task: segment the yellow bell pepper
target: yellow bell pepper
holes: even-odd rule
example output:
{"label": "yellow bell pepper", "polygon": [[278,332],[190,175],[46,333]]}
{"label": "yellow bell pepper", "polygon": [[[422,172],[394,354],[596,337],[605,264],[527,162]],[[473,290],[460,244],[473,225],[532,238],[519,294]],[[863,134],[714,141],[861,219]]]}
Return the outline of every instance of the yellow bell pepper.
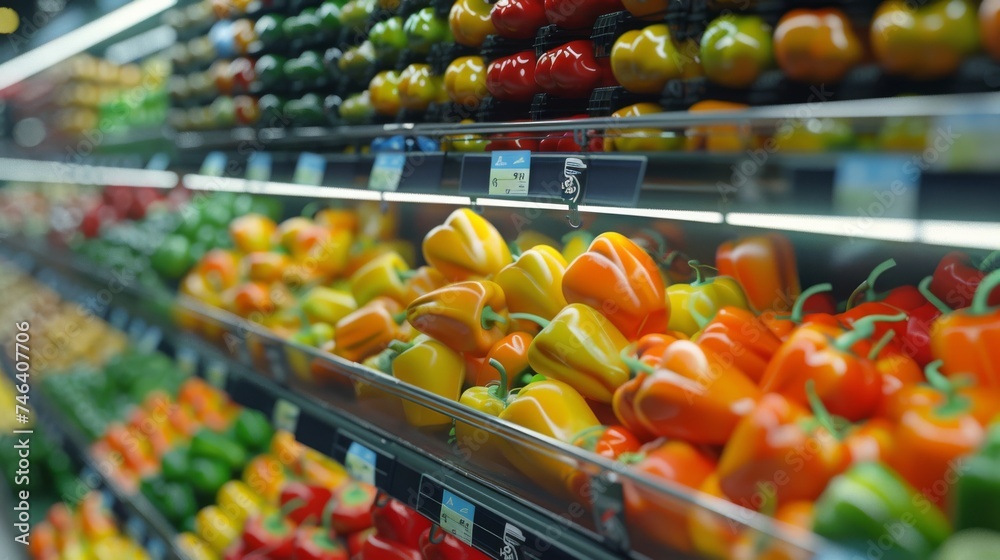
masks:
{"label": "yellow bell pepper", "polygon": [[532,248],[543,245],[555,248],[558,253],[560,243],[554,239],[546,235],[535,230],[526,229],[521,231],[514,240],[513,245],[522,253]]}
{"label": "yellow bell pepper", "polygon": [[696,60],[682,55],[674,41],[666,24],[654,24],[643,29],[626,31],[615,42],[611,52],[611,68],[615,77],[624,88],[633,93],[652,94],[659,94],[668,81],[681,78],[687,64],[697,64]]}
{"label": "yellow bell pepper", "polygon": [[112,535],[106,535],[94,540],[90,540],[90,557],[98,559],[123,558],[134,558],[130,555],[134,549],[135,544],[131,539],[123,535],[117,534]]}
{"label": "yellow bell pepper", "polygon": [[691,337],[702,330],[722,307],[731,306],[743,309],[749,309],[749,305],[741,286],[734,278],[727,276],[717,276],[706,279],[701,269],[706,267],[693,260],[688,262],[696,274],[696,280],[689,284],[673,284],[666,289],[671,310],[668,329],[681,332]]}
{"label": "yellow bell pepper", "polygon": [[233,520],[238,527],[242,527],[246,520],[260,511],[264,505],[263,498],[241,480],[231,480],[221,487],[216,498],[217,505],[225,514]]}
{"label": "yellow bell pepper", "polygon": [[585,230],[577,230],[564,235],[562,239],[563,246],[562,251],[562,255],[567,263],[571,262],[577,257],[587,251],[594,238],[593,234]]}
{"label": "yellow bell pepper", "polygon": [[458,58],[451,62],[445,72],[444,81],[444,87],[452,101],[467,107],[476,107],[482,99],[489,95],[486,86],[486,73],[487,65],[482,56],[467,56]]}
{"label": "yellow bell pepper", "polygon": [[[529,364],[534,371],[548,378],[567,383],[587,398],[604,403],[610,403],[615,390],[629,379],[629,368],[621,358],[621,352],[629,343],[613,324],[596,310],[584,304],[569,304],[549,322],[537,320],[543,327],[540,333],[533,339],[528,351]],[[512,318],[529,318],[522,314],[514,314]]]}
{"label": "yellow bell pepper", "polygon": [[[491,383],[487,386],[475,386],[465,390],[459,399],[459,403],[494,417],[499,417],[505,408],[508,394],[507,388],[509,383],[506,370],[499,360],[491,358],[488,363],[498,371],[500,381]],[[492,436],[486,431],[462,422],[456,422],[455,427],[456,442],[460,449],[465,449],[473,453],[481,453],[489,451],[499,451],[500,447],[496,445],[489,445]]]}
{"label": "yellow bell pepper", "polygon": [[448,281],[438,270],[428,266],[422,266],[413,271],[408,277],[404,285],[405,291],[403,297],[404,299],[403,304],[408,305],[415,299],[437,289],[441,288],[447,285]]}
{"label": "yellow bell pepper", "polygon": [[178,549],[190,560],[217,560],[219,556],[206,542],[199,537],[189,532],[184,532],[177,536],[175,543]]}
{"label": "yellow bell pepper", "polygon": [[[400,352],[392,362],[392,375],[402,381],[454,401],[458,401],[465,375],[465,362],[461,355],[439,341],[429,338],[414,344],[395,342],[390,346]],[[416,427],[432,427],[451,425],[452,419],[421,404],[403,399],[402,404],[406,421]]]}
{"label": "yellow bell pepper", "polygon": [[487,278],[498,272],[513,260],[508,247],[501,235],[492,224],[468,208],[463,208],[454,211],[443,224],[431,230],[424,239],[422,249],[425,260],[451,281],[460,281],[475,278]]}
{"label": "yellow bell pepper", "polygon": [[381,296],[389,297],[404,305],[408,303],[406,296],[407,289],[405,283],[411,272],[409,267],[403,258],[397,253],[393,251],[381,255],[368,262],[351,276],[350,281],[352,294],[359,305],[364,305],[376,297]]}
{"label": "yellow bell pepper", "polygon": [[487,36],[496,33],[491,17],[492,4],[487,0],[457,0],[452,6],[449,16],[449,24],[456,43],[473,47],[480,47]]}
{"label": "yellow bell pepper", "polygon": [[442,342],[457,352],[466,352],[478,356],[486,354],[494,344],[506,335],[509,321],[503,289],[496,283],[484,280],[459,282],[431,292],[412,301],[406,311],[406,319],[416,330]]}
{"label": "yellow bell pepper", "polygon": [[538,245],[523,252],[517,260],[500,271],[496,276],[495,281],[502,289],[506,298],[508,307],[511,312],[534,314],[550,321],[567,303],[562,291],[562,280],[568,263],[557,250],[548,245]]}
{"label": "yellow bell pepper", "polygon": [[323,322],[331,325],[335,324],[344,317],[358,308],[358,304],[351,294],[322,286],[317,286],[310,289],[302,300],[301,307],[303,312],[310,323]]}
{"label": "yellow bell pepper", "polygon": [[196,534],[212,548],[217,554],[224,554],[225,550],[240,536],[241,528],[235,521],[228,516],[217,506],[212,505],[202,508],[195,517],[195,528]]}
{"label": "yellow bell pepper", "polygon": [[[565,383],[555,380],[543,380],[530,383],[510,398],[507,405],[498,417],[543,435],[568,443],[578,434],[585,429],[601,425],[582,395]],[[578,471],[562,459],[504,439],[501,443],[501,452],[520,471],[544,488],[553,490],[568,496],[572,494],[572,482]]]}

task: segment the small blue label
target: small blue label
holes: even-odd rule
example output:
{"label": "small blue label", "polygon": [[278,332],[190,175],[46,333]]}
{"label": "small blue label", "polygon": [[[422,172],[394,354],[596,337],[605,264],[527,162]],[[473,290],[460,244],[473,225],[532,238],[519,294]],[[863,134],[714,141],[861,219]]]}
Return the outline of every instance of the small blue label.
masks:
{"label": "small blue label", "polygon": [[266,181],[270,180],[272,165],[272,157],[270,153],[262,152],[252,152],[249,157],[247,164],[246,179],[254,181]]}
{"label": "small blue label", "polygon": [[467,500],[455,495],[446,489],[442,489],[442,501],[440,513],[439,524],[442,528],[467,544],[471,546],[475,515],[475,506]]}
{"label": "small blue label", "polygon": [[496,151],[491,154],[491,166],[489,180],[489,195],[515,196],[526,196],[528,192],[528,187],[530,175],[530,150],[516,150],[514,151]]}
{"label": "small blue label", "polygon": [[293,177],[293,182],[298,184],[316,186],[321,185],[324,177],[326,165],[326,160],[321,156],[317,154],[306,152],[302,152],[299,157]]}
{"label": "small blue label", "polygon": [[377,154],[370,176],[369,185],[370,190],[395,192],[397,190],[401,179],[406,162],[406,154],[397,152],[382,152]]}
{"label": "small blue label", "polygon": [[200,174],[205,176],[220,177],[223,175],[228,161],[226,155],[220,151],[214,151],[207,154],[200,169]]}
{"label": "small blue label", "polygon": [[166,170],[169,165],[170,158],[166,153],[160,152],[153,155],[146,165],[146,169],[151,170]]}
{"label": "small blue label", "polygon": [[865,154],[844,155],[838,162],[835,173],[834,188],[834,208],[837,213],[862,218],[899,218],[908,219],[916,217],[919,195],[920,169],[904,156]]}

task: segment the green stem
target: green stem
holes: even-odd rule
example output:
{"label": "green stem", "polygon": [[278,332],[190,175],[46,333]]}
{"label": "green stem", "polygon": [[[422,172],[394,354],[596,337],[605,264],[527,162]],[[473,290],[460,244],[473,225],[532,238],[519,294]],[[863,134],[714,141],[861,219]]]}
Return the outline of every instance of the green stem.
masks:
{"label": "green stem", "polygon": [[988,305],[988,299],[994,288],[1000,285],[1000,268],[986,275],[981,281],[975,292],[971,305],[967,312],[971,315],[975,316],[988,314],[992,310]]}
{"label": "green stem", "polygon": [[324,535],[328,535],[332,534],[332,517],[337,505],[337,500],[335,497],[331,497],[325,505],[322,513],[321,524],[324,531]]}
{"label": "green stem", "polygon": [[417,271],[413,270],[396,270],[396,274],[400,282],[404,283],[409,280],[413,277],[417,275]]}
{"label": "green stem", "polygon": [[516,261],[522,254],[520,247],[516,243],[512,241],[512,242],[508,243],[508,248],[511,254],[512,258]]}
{"label": "green stem", "polygon": [[[588,447],[592,450],[596,446],[596,442],[605,431],[607,427],[603,425],[594,425],[596,426],[591,426],[582,430],[573,436],[569,441],[576,442],[582,439],[585,445],[579,447]],[[593,441],[593,445],[586,445]]]}
{"label": "green stem", "polygon": [[508,316],[513,319],[524,320],[532,321],[538,325],[543,329],[547,327],[550,323],[550,321],[540,316],[534,314],[526,313],[512,313]]}
{"label": "green stem", "polygon": [[291,512],[306,504],[306,500],[299,498],[293,498],[280,507],[280,509],[263,520],[264,525],[274,533],[283,526],[285,520]]}
{"label": "green stem", "polygon": [[677,250],[671,250],[662,261],[663,266],[668,269],[672,267],[673,263],[678,257],[684,254]]}
{"label": "green stem", "polygon": [[945,376],[939,371],[944,361],[940,360],[936,360],[928,364],[925,368],[924,372],[928,382],[934,389],[942,393],[946,399],[944,403],[934,410],[941,416],[949,416],[961,413],[967,411],[970,404],[968,398],[960,395],[957,391],[961,385],[957,380],[950,379]]}
{"label": "green stem", "polygon": [[635,350],[635,343],[632,343],[621,350],[620,357],[623,362],[628,368],[630,372],[630,378],[635,376],[636,373],[641,372],[651,374],[655,372],[654,368],[629,355]]}
{"label": "green stem", "polygon": [[506,370],[500,361],[494,358],[489,358],[489,364],[498,371],[500,378],[500,384],[497,393],[497,397],[502,400],[505,400],[508,392],[508,375]]}
{"label": "green stem", "polygon": [[858,286],[848,299],[847,305],[847,309],[852,309],[856,304],[858,299],[864,294],[866,301],[872,301],[873,297],[872,292],[873,287],[879,276],[896,265],[895,259],[890,258],[876,266],[871,272],[865,281]]}
{"label": "green stem", "polygon": [[667,245],[666,238],[658,231],[654,229],[650,228],[644,228],[641,232],[650,236],[655,241],[658,246],[656,249],[658,254],[662,254],[666,249]]}
{"label": "green stem", "polygon": [[885,347],[894,337],[896,333],[894,330],[888,330],[872,347],[867,357],[870,360],[874,361]]}
{"label": "green stem", "polygon": [[398,313],[393,315],[392,314],[392,319],[397,325],[401,324],[406,320],[407,316],[406,311],[402,311]]}
{"label": "green stem", "polygon": [[397,353],[397,355],[402,353],[408,350],[414,346],[414,344],[410,342],[406,342],[398,340],[394,340],[389,343],[388,348]]}
{"label": "green stem", "polygon": [[849,352],[853,345],[862,340],[871,337],[874,332],[874,323],[879,322],[894,322],[906,320],[907,316],[904,312],[894,315],[871,315],[863,317],[854,323],[852,330],[846,332],[837,337],[833,342],[833,346],[838,349],[845,352]]}
{"label": "green stem", "polygon": [[842,438],[840,431],[837,427],[834,419],[820,399],[815,388],[815,382],[812,378],[805,381],[805,389],[808,402],[815,418],[821,426],[840,442]]}
{"label": "green stem", "polygon": [[801,324],[803,319],[804,307],[808,299],[813,295],[823,292],[831,291],[833,286],[829,283],[822,283],[810,287],[801,293],[794,303],[790,319],[795,324]]}
{"label": "green stem", "polygon": [[936,308],[943,314],[949,313],[953,310],[932,292],[930,291],[929,286],[932,281],[932,276],[928,276],[922,279],[918,285],[918,291]]}
{"label": "green stem", "polygon": [[696,309],[696,305],[694,303],[694,297],[689,296],[687,302],[686,309],[698,326],[699,330],[703,330],[711,320],[711,318],[706,316]]}
{"label": "green stem", "polygon": [[481,315],[481,327],[486,330],[492,329],[497,323],[504,325],[508,323],[508,318],[494,311],[491,306],[488,305],[483,308]]}
{"label": "green stem", "polygon": [[953,387],[951,382],[939,371],[943,364],[943,360],[936,360],[927,364],[924,371],[927,381],[934,389],[947,394],[953,392]]}
{"label": "green stem", "polygon": [[300,216],[312,219],[313,216],[322,208],[323,208],[325,203],[322,203],[318,201],[312,201],[304,206],[301,212],[300,211]]}
{"label": "green stem", "polygon": [[984,257],[980,264],[978,268],[982,271],[984,271],[989,268],[992,268],[993,262],[1000,258],[1000,250],[997,250],[990,253]]}
{"label": "green stem", "polygon": [[705,265],[696,260],[689,260],[688,263],[690,267],[694,270],[696,276],[695,281],[690,283],[691,286],[699,286],[712,280],[702,273],[702,268],[714,270],[716,269],[708,265]]}
{"label": "green stem", "polygon": [[631,465],[636,464],[640,462],[645,459],[646,455],[640,452],[626,452],[621,454],[617,457],[617,461],[625,465]]}

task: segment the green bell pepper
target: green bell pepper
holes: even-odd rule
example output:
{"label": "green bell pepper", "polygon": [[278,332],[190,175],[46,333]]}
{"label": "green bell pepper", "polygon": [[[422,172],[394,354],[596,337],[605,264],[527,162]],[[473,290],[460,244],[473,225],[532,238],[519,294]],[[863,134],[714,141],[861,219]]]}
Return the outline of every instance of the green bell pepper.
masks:
{"label": "green bell pepper", "polygon": [[197,457],[191,460],[188,480],[194,490],[201,503],[208,504],[213,502],[217,491],[231,478],[231,471],[227,464],[219,460]]}
{"label": "green bell pepper", "polygon": [[191,460],[187,447],[177,447],[164,454],[161,460],[161,474],[166,481],[183,482],[187,480],[191,469]]}
{"label": "green bell pepper", "polygon": [[846,472],[833,479],[816,503],[814,529],[817,534],[854,549],[871,554],[878,551],[878,557],[884,560],[909,560],[929,558],[935,549],[943,543],[952,532],[948,520],[936,506],[921,495],[895,472],[881,463],[868,462],[855,465]]}
{"label": "green bell pepper", "polygon": [[259,411],[245,408],[239,414],[234,423],[234,436],[241,445],[255,455],[267,450],[274,431],[267,417]]}
{"label": "green bell pepper", "polygon": [[[246,451],[240,444],[224,435],[216,433],[204,427],[196,433],[190,444],[190,456],[194,459],[209,459],[225,465],[229,472],[235,472],[242,469],[248,458]],[[192,460],[192,468],[195,466]]]}
{"label": "green bell pepper", "polygon": [[956,530],[972,528],[981,528],[1000,531],[1000,424],[995,424],[989,430],[985,441],[979,451],[965,459],[958,470],[958,479],[951,494],[951,511]]}

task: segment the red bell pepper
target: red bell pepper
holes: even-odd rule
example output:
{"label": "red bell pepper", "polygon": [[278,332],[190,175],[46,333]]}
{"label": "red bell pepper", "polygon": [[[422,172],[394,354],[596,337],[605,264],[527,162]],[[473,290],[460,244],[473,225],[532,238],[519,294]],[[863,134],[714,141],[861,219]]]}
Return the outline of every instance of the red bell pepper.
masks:
{"label": "red bell pepper", "polygon": [[[970,306],[977,287],[990,267],[1000,256],[1000,252],[994,252],[987,256],[978,267],[974,266],[970,256],[960,251],[955,251],[947,254],[938,264],[933,274],[930,291],[945,302],[950,308],[958,309]],[[994,290],[987,301],[989,306],[1000,306],[1000,290]]]}
{"label": "red bell pepper", "polygon": [[527,50],[515,54],[500,58],[491,62],[487,70],[486,83],[487,89],[493,97],[499,100],[521,102],[531,101],[532,97],[541,90],[535,80],[535,69],[537,61],[534,50]]}
{"label": "red bell pepper", "polygon": [[[557,132],[548,134],[539,144],[539,151],[544,152],[579,152],[584,150],[575,140],[573,132]],[[594,151],[588,144],[588,148]]]}
{"label": "red bell pepper", "polygon": [[362,548],[360,556],[360,560],[422,560],[420,552],[415,548],[402,545],[388,540],[376,534],[372,534],[365,542]]}
{"label": "red bell pepper", "polygon": [[592,27],[599,16],[624,10],[621,0],[544,0],[546,16],[549,22],[566,29],[580,29]]}
{"label": "red bell pepper", "polygon": [[544,53],[537,61],[534,74],[535,81],[544,92],[566,98],[588,97],[594,88],[615,85],[615,81],[610,64],[610,58],[597,59],[594,55],[594,49],[592,40],[575,40]]}
{"label": "red bell pepper", "polygon": [[282,508],[294,500],[301,505],[288,511],[287,517],[297,525],[301,525],[310,520],[314,523],[321,523],[324,509],[334,493],[326,487],[295,481],[288,481],[282,488],[280,496],[280,503]]}
{"label": "red bell pepper", "polygon": [[294,500],[284,505],[281,510],[255,515],[247,520],[244,526],[242,538],[244,553],[249,556],[259,553],[266,553],[268,557],[279,558],[291,557],[294,547],[296,525],[286,516],[287,512],[302,505],[300,501]]}
{"label": "red bell pepper", "polygon": [[350,534],[346,539],[349,556],[352,559],[359,557],[362,551],[364,545],[370,537],[375,535],[377,531],[375,527],[370,527],[370,528]]}
{"label": "red bell pepper", "polygon": [[617,460],[622,454],[639,452],[641,441],[624,426],[609,426],[601,425],[585,429],[574,437],[572,441],[573,445],[587,450],[612,460]]}
{"label": "red bell pepper", "polygon": [[905,328],[905,333],[900,346],[901,352],[915,361],[922,368],[933,360],[930,339],[931,328],[935,321],[943,314],[952,311],[938,297],[929,290],[929,285],[932,281],[931,277],[926,277],[918,286],[918,292],[923,300],[922,304],[909,310]]}
{"label": "red bell pepper", "polygon": [[[821,296],[827,296],[832,302],[832,297],[828,292],[833,288],[829,282],[812,286],[804,291],[797,297],[789,315],[782,315],[770,311],[766,311],[760,315],[760,319],[776,337],[784,341],[800,326],[808,324],[818,324],[833,327],[839,327],[840,323],[833,314],[837,305],[828,306],[826,298],[817,299]],[[810,303],[814,304],[810,310]]]}
{"label": "red bell pepper", "polygon": [[331,523],[334,529],[340,533],[349,534],[369,528],[373,523],[371,512],[378,491],[373,485],[358,481],[350,481],[341,486],[334,495],[335,506],[331,515]]}
{"label": "red bell pepper", "polygon": [[509,132],[492,136],[485,148],[486,151],[503,150],[523,150],[538,151],[540,146],[539,140],[535,137],[531,137],[530,133]]}
{"label": "red bell pepper", "polygon": [[336,535],[331,526],[331,516],[336,503],[330,499],[319,515],[323,523],[319,526],[300,526],[296,531],[293,547],[294,547],[294,560],[349,560],[348,552],[343,543],[336,539]]}
{"label": "red bell pepper", "polygon": [[546,17],[544,0],[500,0],[493,6],[490,16],[497,34],[503,37],[518,39],[529,39],[534,38],[538,29],[549,23]]}
{"label": "red bell pepper", "polygon": [[419,538],[419,548],[424,560],[488,560],[490,557],[454,537],[435,525],[426,529]]}
{"label": "red bell pepper", "polygon": [[376,500],[372,515],[374,526],[379,536],[384,539],[415,548],[419,546],[421,535],[431,528],[431,522],[415,510],[406,506],[405,504],[386,495],[380,495]]}

